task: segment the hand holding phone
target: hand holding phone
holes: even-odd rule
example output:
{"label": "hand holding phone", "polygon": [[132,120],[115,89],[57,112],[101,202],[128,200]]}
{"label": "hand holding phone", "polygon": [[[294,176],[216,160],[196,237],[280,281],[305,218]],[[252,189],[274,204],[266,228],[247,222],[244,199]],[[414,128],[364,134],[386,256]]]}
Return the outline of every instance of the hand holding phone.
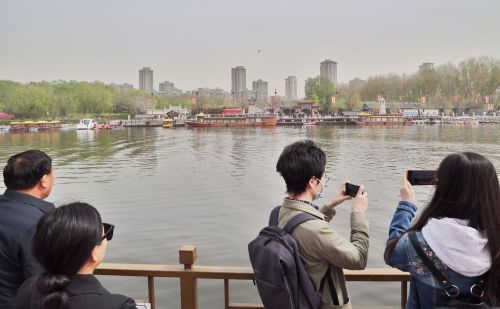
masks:
{"label": "hand holding phone", "polygon": [[407,179],[407,175],[406,174],[403,178],[403,180],[400,190],[401,201],[406,201],[415,204],[415,194],[412,186]]}
{"label": "hand holding phone", "polygon": [[348,195],[354,198],[355,198],[359,190],[360,186],[355,185],[350,183],[346,183],[345,186],[345,191],[346,195]]}
{"label": "hand holding phone", "polygon": [[353,198],[352,208],[352,212],[355,213],[363,213],[367,210],[368,204],[368,200],[367,193],[364,189],[364,186],[360,186],[349,183],[345,183],[345,193]]}
{"label": "hand holding phone", "polygon": [[407,178],[408,182],[412,185],[434,185],[436,184],[437,176],[437,171],[435,170],[408,170],[407,173]]}

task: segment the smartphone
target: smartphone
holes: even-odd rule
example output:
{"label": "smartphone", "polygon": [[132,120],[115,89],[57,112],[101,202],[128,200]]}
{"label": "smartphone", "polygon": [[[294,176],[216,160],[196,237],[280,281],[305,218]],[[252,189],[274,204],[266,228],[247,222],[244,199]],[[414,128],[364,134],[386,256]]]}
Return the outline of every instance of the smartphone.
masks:
{"label": "smartphone", "polygon": [[346,187],[345,189],[346,195],[348,195],[354,198],[357,194],[359,190],[360,186],[355,185],[350,183],[346,183]]}
{"label": "smartphone", "polygon": [[407,179],[410,183],[412,185],[435,185],[436,183],[437,175],[437,171],[435,170],[408,170],[407,173]]}

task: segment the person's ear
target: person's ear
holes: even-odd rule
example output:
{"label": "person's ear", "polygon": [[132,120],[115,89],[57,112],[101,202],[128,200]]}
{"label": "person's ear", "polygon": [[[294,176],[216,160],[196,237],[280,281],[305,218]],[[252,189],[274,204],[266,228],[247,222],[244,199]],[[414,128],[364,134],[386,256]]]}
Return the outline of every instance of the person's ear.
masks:
{"label": "person's ear", "polygon": [[45,174],[47,175],[43,175],[39,182],[40,186],[45,189],[49,187],[50,185],[50,179],[49,181],[50,174]]}
{"label": "person's ear", "polygon": [[308,183],[309,184],[311,188],[316,188],[314,187],[318,184],[317,183],[316,177],[312,176],[314,177],[311,177]]}
{"label": "person's ear", "polygon": [[90,259],[92,263],[97,263],[99,260],[99,255],[97,251],[97,245],[92,251],[90,256],[89,259]]}

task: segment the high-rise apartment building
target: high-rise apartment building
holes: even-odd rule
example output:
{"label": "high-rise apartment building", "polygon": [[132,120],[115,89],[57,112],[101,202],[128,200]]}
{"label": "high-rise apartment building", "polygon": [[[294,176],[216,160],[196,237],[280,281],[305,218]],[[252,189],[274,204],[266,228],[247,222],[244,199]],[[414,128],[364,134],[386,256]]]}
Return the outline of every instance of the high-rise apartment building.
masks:
{"label": "high-rise apartment building", "polygon": [[422,63],[419,67],[419,73],[424,73],[430,71],[432,71],[434,68],[434,63],[426,62],[424,63]]}
{"label": "high-rise apartment building", "polygon": [[182,90],[176,88],[173,82],[165,81],[159,83],[159,90],[158,94],[161,96],[179,96],[182,94]]}
{"label": "high-rise apartment building", "polygon": [[320,63],[320,76],[323,77],[328,78],[336,88],[337,84],[337,62],[330,60],[326,60]]}
{"label": "high-rise apartment building", "polygon": [[121,84],[117,84],[111,83],[109,85],[116,89],[119,92],[125,92],[133,89],[133,85],[131,84],[125,83]]}
{"label": "high-rise apartment building", "polygon": [[289,77],[285,79],[285,100],[288,101],[296,100],[297,98],[297,78],[294,76],[289,76]]}
{"label": "high-rise apartment building", "polygon": [[246,69],[242,66],[237,66],[231,69],[232,84],[231,91],[233,93],[234,99],[241,103],[245,102],[246,98]]}
{"label": "high-rise apartment building", "polygon": [[268,94],[268,82],[260,79],[252,82],[252,91],[256,91],[256,95],[255,99],[259,102],[267,102]]}
{"label": "high-rise apartment building", "polygon": [[154,88],[153,87],[153,70],[149,67],[143,67],[143,68],[139,70],[139,89],[140,89],[148,93],[152,93]]}

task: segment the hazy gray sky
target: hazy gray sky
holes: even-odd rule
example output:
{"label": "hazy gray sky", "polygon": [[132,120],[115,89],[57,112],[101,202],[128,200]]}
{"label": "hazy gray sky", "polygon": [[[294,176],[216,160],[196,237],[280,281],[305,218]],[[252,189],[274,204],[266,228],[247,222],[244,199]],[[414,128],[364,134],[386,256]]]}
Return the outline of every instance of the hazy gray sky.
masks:
{"label": "hazy gray sky", "polygon": [[291,74],[297,76],[299,95],[303,95],[304,79],[319,75],[319,63],[326,59],[338,61],[338,82],[346,82],[356,77],[365,78],[374,74],[399,73],[414,73],[422,62],[457,63],[468,57],[487,56],[500,58],[500,0],[384,0],[348,1],[316,0],[303,1],[289,0],[178,0],[83,0],[2,0],[0,4],[0,78],[24,82],[45,80],[68,79],[119,83],[127,82],[138,86],[138,69],[144,66],[153,67],[155,89],[160,81],[169,80],[184,91],[200,87],[220,87],[230,90],[230,68],[241,64],[247,68],[247,87],[251,89],[251,81],[259,78],[268,81],[270,94],[276,88],[279,94],[284,93],[284,79]]}

